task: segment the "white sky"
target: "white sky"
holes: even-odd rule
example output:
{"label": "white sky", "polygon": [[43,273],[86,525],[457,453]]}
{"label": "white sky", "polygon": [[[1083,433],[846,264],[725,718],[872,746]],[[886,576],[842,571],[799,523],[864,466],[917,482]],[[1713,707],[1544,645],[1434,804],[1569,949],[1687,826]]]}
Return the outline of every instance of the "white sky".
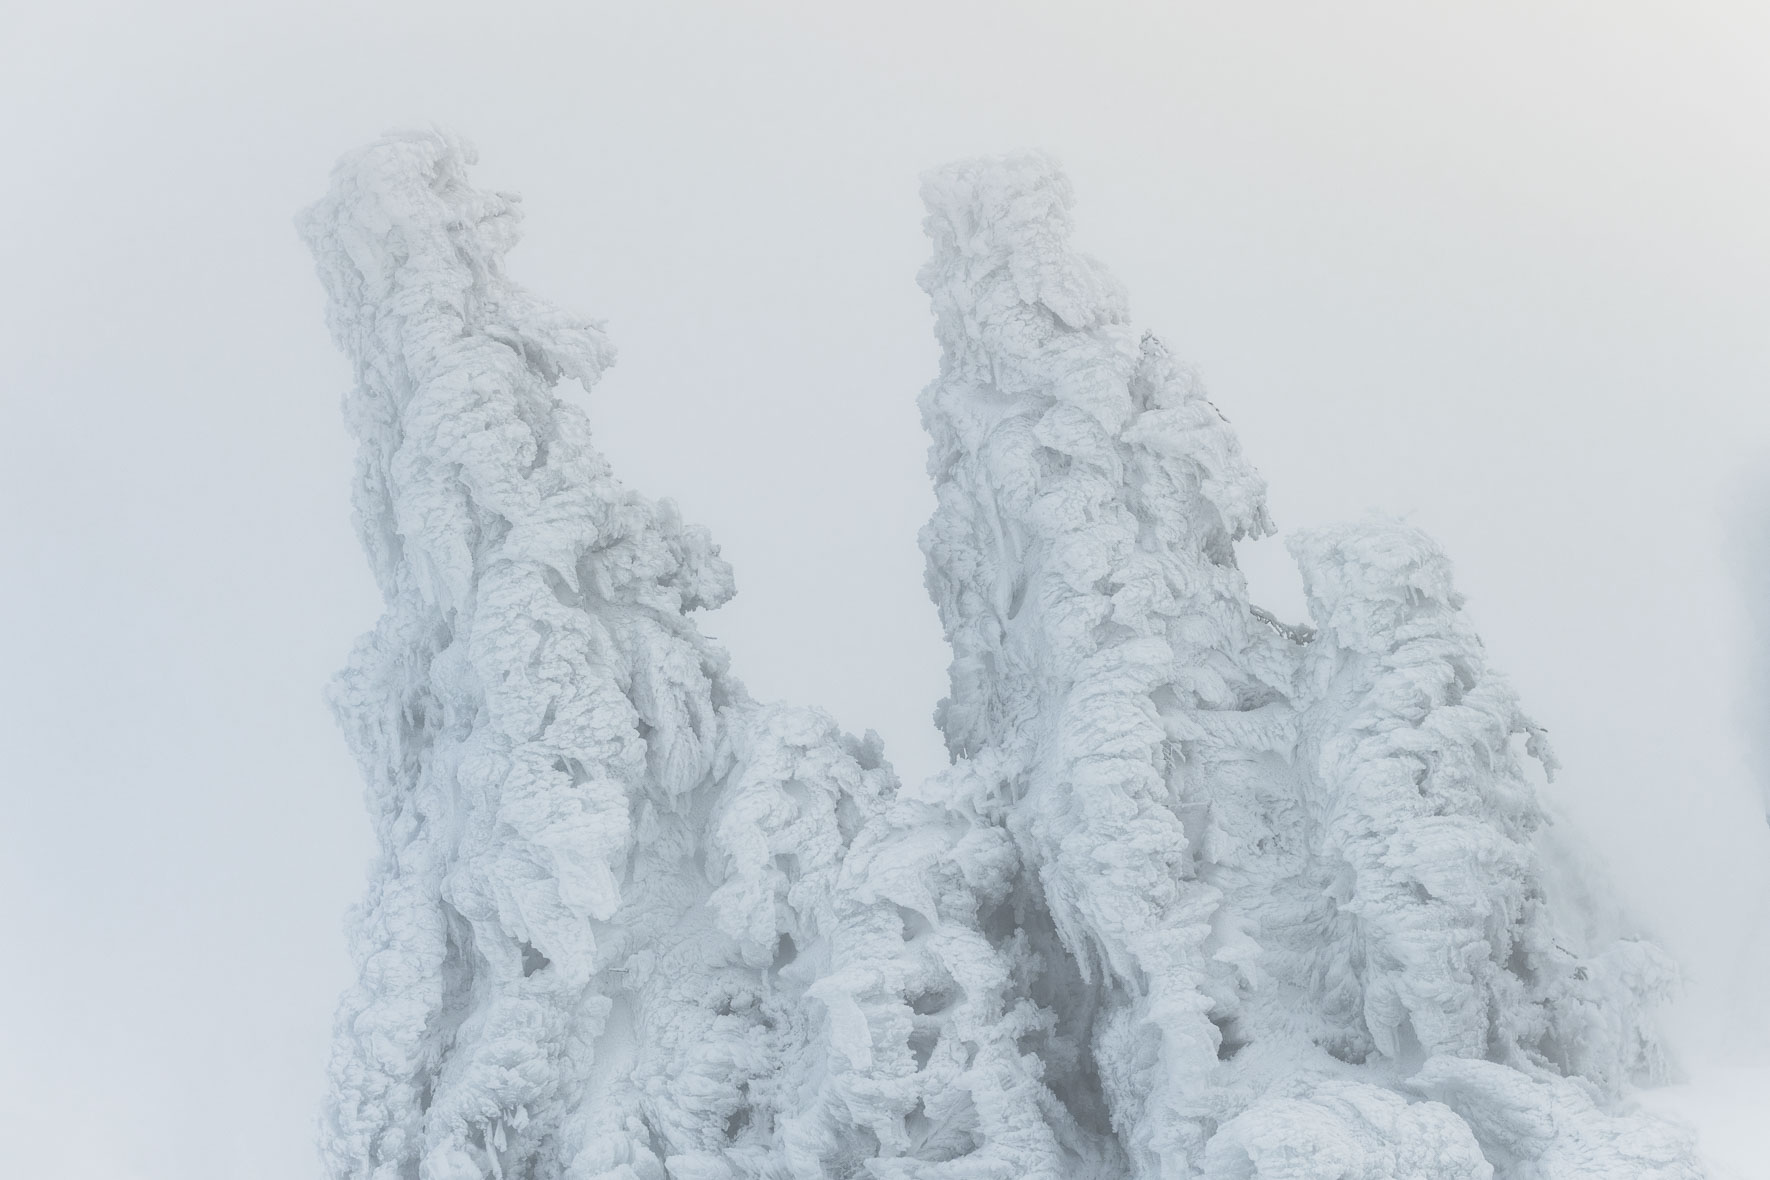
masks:
{"label": "white sky", "polygon": [[[906,778],[942,757],[927,716],[944,689],[944,652],[913,539],[931,504],[914,401],[938,357],[914,274],[923,257],[917,172],[954,156],[1040,145],[1066,160],[1080,197],[1079,240],[1128,283],[1136,315],[1197,364],[1264,474],[1281,526],[1315,524],[1382,507],[1426,527],[1448,547],[1496,663],[1509,670],[1568,764],[1556,796],[1610,859],[1616,889],[1689,965],[1696,997],[1679,1018],[1692,1061],[1754,1041],[1770,1008],[1740,930],[1770,909],[1770,845],[1749,763],[1747,618],[1727,542],[1737,499],[1770,457],[1770,10],[1761,4],[1515,3],[697,3],[6,3],[0,4],[0,398],[0,538],[11,575],[0,581],[0,897],[0,1172],[82,1180],[290,1180],[319,1174],[311,1145],[332,1006],[349,973],[338,923],[360,887],[370,840],[354,774],[319,692],[378,606],[346,515],[350,448],[336,406],[350,374],[324,334],[320,289],[289,222],[341,152],[393,126],[443,121],[481,145],[480,183],[526,193],[529,229],[511,271],[542,294],[607,319],[622,360],[589,401],[602,445],[626,480],[708,524],[739,572],[740,599],[708,621],[755,693],[825,705],[852,729],[877,728]],[[1243,549],[1257,592],[1284,616],[1301,613],[1295,581],[1277,541]]]}

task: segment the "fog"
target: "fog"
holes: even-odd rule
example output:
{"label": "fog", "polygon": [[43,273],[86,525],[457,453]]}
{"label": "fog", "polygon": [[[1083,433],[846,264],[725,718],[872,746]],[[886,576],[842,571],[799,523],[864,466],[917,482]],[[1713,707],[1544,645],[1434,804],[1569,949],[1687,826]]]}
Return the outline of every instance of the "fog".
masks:
{"label": "fog", "polygon": [[[928,715],[944,689],[945,654],[914,535],[932,507],[914,398],[938,362],[915,272],[924,255],[917,173],[954,156],[1042,146],[1064,159],[1078,192],[1078,240],[1127,283],[1135,315],[1195,363],[1267,480],[1281,530],[1386,509],[1432,532],[1455,559],[1472,616],[1566,764],[1551,799],[1607,860],[1614,889],[1687,969],[1690,995],[1671,1020],[1691,1073],[1760,1060],[1770,1044],[1770,856],[1760,744],[1770,632],[1761,610],[1770,371],[1770,11],[1755,5],[958,3],[432,4],[65,4],[7,8],[0,66],[6,170],[0,330],[5,631],[1,794],[0,1160],[11,1175],[197,1180],[316,1176],[312,1141],[334,1000],[351,975],[339,926],[371,848],[358,782],[320,693],[379,605],[349,523],[350,445],[337,406],[351,375],[324,332],[320,289],[290,224],[341,152],[392,127],[446,123],[480,145],[479,183],[525,193],[526,235],[510,269],[535,290],[607,320],[621,361],[587,400],[600,445],[626,480],[708,526],[737,570],[740,597],[706,622],[756,696],[821,704],[853,730],[878,729],[901,775],[917,780],[945,759]],[[1257,596],[1288,619],[1303,611],[1281,538],[1241,547]]]}

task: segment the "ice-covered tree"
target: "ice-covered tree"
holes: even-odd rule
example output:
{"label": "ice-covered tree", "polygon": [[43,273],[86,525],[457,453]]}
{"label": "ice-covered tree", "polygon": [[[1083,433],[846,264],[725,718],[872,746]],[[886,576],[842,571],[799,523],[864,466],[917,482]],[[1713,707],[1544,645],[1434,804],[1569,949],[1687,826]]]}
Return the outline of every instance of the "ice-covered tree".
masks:
{"label": "ice-covered tree", "polygon": [[755,703],[689,617],[730,597],[732,574],[705,533],[615,480],[562,380],[591,388],[613,355],[600,326],[535,299],[504,274],[519,219],[515,198],[471,187],[466,146],[441,132],[394,135],[347,157],[300,227],[319,264],[332,332],[356,370],[345,413],[359,444],[355,519],[387,607],[334,686],[333,703],[364,773],[380,851],[351,931],[360,978],[340,1008],[322,1150],[339,1180],[808,1180],[852,1176],[931,1180],[1693,1176],[1681,1138],[1616,1106],[1623,1084],[1656,1060],[1642,1006],[1669,978],[1658,954],[1639,942],[1594,937],[1553,882],[1542,809],[1523,762],[1545,749],[1461,614],[1444,557],[1416,531],[1378,522],[1296,538],[1315,626],[1287,627],[1249,602],[1234,545],[1270,532],[1263,484],[1194,376],[1130,321],[1123,291],[1069,244],[1071,190],[1050,159],[1031,155],[951,166],[925,182],[934,257],[923,272],[944,357],[923,399],[939,508],[923,535],[932,592],[953,647],[951,693],[938,712],[954,765],[900,790],[874,736],[857,741],[816,710]]}
{"label": "ice-covered tree", "polygon": [[[1617,1097],[1628,1082],[1663,1074],[1664,1062],[1645,1009],[1670,991],[1675,975],[1661,952],[1634,938],[1591,939],[1579,899],[1556,894],[1555,877],[1565,850],[1545,838],[1547,817],[1523,763],[1534,758],[1550,778],[1558,767],[1542,730],[1523,714],[1509,684],[1488,666],[1482,644],[1465,617],[1443,551],[1417,529],[1379,519],[1292,537],[1317,633],[1304,652],[1298,696],[1311,837],[1338,916],[1316,947],[1313,969],[1356,1003],[1341,1010],[1337,1054],[1401,1071],[1409,1092],[1434,1096],[1457,1110],[1500,1175],[1684,1176],[1694,1171],[1684,1139],[1650,1120],[1609,1117],[1593,1100]],[[1556,1131],[1545,1135],[1540,1121],[1552,1109]]]}
{"label": "ice-covered tree", "polygon": [[1026,863],[1014,919],[1031,941],[1029,973],[1060,1019],[1042,1052],[1056,1087],[1087,1127],[1122,1144],[1137,1174],[1180,1174],[1210,1133],[1209,1080],[1251,974],[1254,945],[1210,878],[1211,799],[1259,779],[1249,765],[1289,747],[1282,639],[1252,615],[1231,551],[1235,538],[1267,530],[1263,483],[1245,462],[1227,425],[1158,340],[1131,328],[1123,292],[1098,264],[1068,249],[1070,189],[1047,158],[1032,156],[954,166],[931,175],[923,187],[935,255],[922,272],[943,350],[941,377],[922,395],[939,509],[923,533],[930,583],[953,651],[950,694],[938,711],[951,753],[987,768],[989,799]]}
{"label": "ice-covered tree", "polygon": [[1539,733],[1485,662],[1435,546],[1412,530],[1367,524],[1297,540],[1316,628],[1286,628],[1249,603],[1233,544],[1268,531],[1263,488],[1226,423],[1157,339],[1132,327],[1123,293],[1101,266],[1070,248],[1070,185],[1048,157],[1027,155],[950,165],[924,182],[933,257],[922,273],[943,351],[941,375],[922,395],[939,508],[923,535],[931,588],[953,648],[950,695],[938,712],[953,757],[977,765],[1027,871],[1015,899],[1040,996],[1057,1017],[1056,1034],[1039,1046],[1054,1086],[1090,1126],[1126,1150],[1129,1175],[1288,1177],[1694,1175],[1687,1143],[1659,1123],[1604,1111],[1628,1076],[1655,1064],[1644,1008],[1669,982],[1661,956],[1638,941],[1572,948],[1577,914],[1558,927],[1546,909],[1540,809],[1513,738],[1550,763]]}
{"label": "ice-covered tree", "polygon": [[365,774],[380,852],[351,930],[360,979],[340,1010],[322,1149],[333,1176],[380,1180],[497,1178],[635,1180],[935,1174],[942,1161],[970,1161],[965,1175],[1063,1175],[1055,1104],[1015,1045],[1042,1021],[979,926],[979,908],[1006,896],[1019,867],[1001,832],[937,796],[899,797],[876,740],[854,741],[815,711],[755,705],[686,615],[730,596],[732,575],[703,530],[621,486],[591,445],[585,415],[555,389],[567,377],[590,387],[613,356],[600,327],[535,299],[503,273],[519,217],[514,198],[470,187],[467,148],[444,134],[394,135],[341,161],[330,194],[300,220],[329,297],[328,322],[357,375],[345,412],[360,445],[354,515],[387,607],[335,685],[333,703]]}

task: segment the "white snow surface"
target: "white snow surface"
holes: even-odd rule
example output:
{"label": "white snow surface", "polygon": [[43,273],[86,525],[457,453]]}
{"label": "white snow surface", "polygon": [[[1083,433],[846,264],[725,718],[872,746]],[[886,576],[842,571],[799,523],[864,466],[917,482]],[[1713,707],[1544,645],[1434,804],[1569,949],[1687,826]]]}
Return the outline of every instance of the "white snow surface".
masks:
{"label": "white snow surface", "polygon": [[1628,1087],[1665,1071],[1649,1010],[1675,983],[1667,959],[1590,899],[1599,892],[1555,828],[1530,764],[1554,771],[1544,736],[1484,657],[1438,547],[1415,529],[1381,518],[1292,537],[1312,624],[1291,627],[1250,603],[1234,546],[1272,532],[1263,483],[1195,376],[1131,320],[1124,290],[1069,243],[1071,187],[1042,155],[957,163],[924,180],[933,256],[922,272],[944,358],[922,401],[939,507],[922,534],[930,587],[953,651],[950,695],[936,711],[954,764],[931,782],[899,786],[874,735],[855,740],[817,710],[753,702],[690,617],[731,597],[732,575],[705,532],[617,482],[560,381],[592,387],[614,354],[599,325],[535,299],[503,272],[520,220],[516,198],[470,186],[471,149],[444,132],[393,135],[342,160],[329,195],[300,219],[328,295],[330,328],[357,371],[345,412],[360,445],[355,518],[387,607],[334,686],[334,705],[364,774],[381,853],[351,927],[359,980],[340,1008],[322,1153],[339,1180],[812,1180],[816,1178],[1665,1178],[1701,1176],[1688,1133],[1633,1106]]}

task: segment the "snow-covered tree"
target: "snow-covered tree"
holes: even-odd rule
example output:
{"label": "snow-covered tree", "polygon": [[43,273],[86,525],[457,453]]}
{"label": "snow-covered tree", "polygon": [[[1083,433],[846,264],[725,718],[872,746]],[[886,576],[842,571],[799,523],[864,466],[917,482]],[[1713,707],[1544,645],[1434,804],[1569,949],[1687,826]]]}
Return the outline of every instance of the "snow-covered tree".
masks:
{"label": "snow-covered tree", "polygon": [[1645,943],[1595,938],[1553,882],[1543,813],[1523,760],[1547,749],[1480,651],[1436,547],[1412,530],[1377,522],[1296,539],[1315,627],[1287,627],[1249,602],[1234,545],[1270,532],[1263,484],[1194,376],[1130,321],[1125,296],[1102,267],[1071,250],[1069,184],[1039,155],[953,165],[928,177],[929,290],[945,359],[923,399],[939,508],[923,534],[931,589],[953,647],[951,694],[938,711],[954,765],[900,790],[874,735],[855,740],[816,710],[755,703],[690,618],[733,594],[731,573],[705,532],[617,482],[560,381],[592,387],[614,356],[600,326],[535,299],[504,274],[519,220],[516,199],[469,185],[470,150],[442,132],[392,136],[347,157],[300,227],[319,264],[332,332],[356,369],[345,412],[359,445],[355,519],[387,607],[334,686],[333,703],[364,773],[380,851],[351,931],[360,978],[340,1009],[322,1151],[338,1180],[803,1180],[864,1175],[898,1180],[1694,1176],[1681,1138],[1616,1106],[1623,1084],[1656,1061],[1642,1007],[1670,978]]}
{"label": "snow-covered tree", "polygon": [[[1486,1156],[1506,1175],[1604,1174],[1672,1177],[1692,1174],[1687,1143],[1656,1123],[1608,1117],[1592,1099],[1618,1096],[1627,1082],[1663,1074],[1663,1058],[1644,1009],[1670,992],[1675,973],[1660,951],[1633,938],[1593,945],[1578,905],[1552,894],[1560,847],[1547,841],[1545,812],[1523,764],[1534,757],[1549,778],[1558,767],[1542,730],[1523,714],[1510,685],[1487,665],[1482,645],[1464,616],[1444,553],[1416,528],[1378,519],[1295,535],[1289,544],[1300,565],[1317,634],[1304,652],[1298,697],[1303,719],[1299,758],[1308,773],[1306,808],[1317,858],[1339,916],[1316,946],[1314,968],[1338,996],[1356,999],[1334,1044],[1338,1055],[1401,1070],[1411,1092],[1439,1097],[1463,1115]],[[1550,1109],[1560,1129],[1549,1137],[1531,1124]]]}
{"label": "snow-covered tree", "polygon": [[1233,544],[1269,531],[1262,482],[1243,459],[1233,432],[1159,340],[1132,327],[1123,293],[1101,266],[1069,247],[1071,188],[1048,157],[1026,155],[945,167],[923,185],[934,256],[922,272],[943,350],[941,376],[922,396],[939,507],[923,535],[931,588],[952,645],[951,694],[937,713],[953,756],[985,769],[990,801],[1026,866],[1016,909],[1059,1034],[1041,1048],[1056,1090],[1126,1151],[1129,1175],[1284,1177],[1694,1175],[1688,1144],[1660,1123],[1605,1112],[1626,1079],[1657,1061],[1642,1008],[1669,985],[1663,958],[1640,942],[1573,948],[1578,915],[1558,926],[1546,909],[1540,807],[1512,739],[1552,766],[1541,736],[1485,662],[1436,547],[1412,530],[1370,524],[1297,539],[1316,628],[1285,627],[1249,602]]}
{"label": "snow-covered tree", "polygon": [[1068,249],[1070,189],[1047,158],[1031,156],[958,165],[931,175],[923,187],[935,256],[922,272],[943,350],[941,377],[922,395],[939,509],[923,533],[931,586],[953,651],[951,694],[938,711],[951,754],[987,766],[992,811],[1001,817],[1027,867],[1014,919],[1033,941],[1031,974],[1060,1017],[1044,1053],[1055,1086],[1085,1124],[1124,1146],[1137,1174],[1181,1174],[1210,1133],[1209,1080],[1249,979],[1254,946],[1209,875],[1213,797],[1250,778],[1243,763],[1289,746],[1282,639],[1252,615],[1231,550],[1236,537],[1267,531],[1262,487],[1225,423],[1159,341],[1130,327],[1124,293],[1098,264]]}
{"label": "snow-covered tree", "polygon": [[731,573],[704,532],[620,485],[591,445],[585,415],[555,392],[564,377],[591,386],[613,356],[600,327],[536,300],[503,273],[519,217],[514,198],[471,188],[464,145],[439,133],[392,136],[341,161],[330,194],[300,219],[329,297],[328,322],[357,373],[345,410],[360,445],[354,514],[388,609],[336,683],[333,702],[366,777],[381,852],[351,931],[361,978],[341,1007],[322,1147],[333,1176],[380,1180],[802,1177],[917,1174],[917,1164],[967,1157],[974,1175],[1061,1175],[1049,1094],[1014,1044],[1041,1021],[978,926],[980,905],[1006,896],[1018,864],[999,830],[933,797],[899,799],[875,738],[856,742],[815,711],[755,705],[686,616],[731,596]]}

